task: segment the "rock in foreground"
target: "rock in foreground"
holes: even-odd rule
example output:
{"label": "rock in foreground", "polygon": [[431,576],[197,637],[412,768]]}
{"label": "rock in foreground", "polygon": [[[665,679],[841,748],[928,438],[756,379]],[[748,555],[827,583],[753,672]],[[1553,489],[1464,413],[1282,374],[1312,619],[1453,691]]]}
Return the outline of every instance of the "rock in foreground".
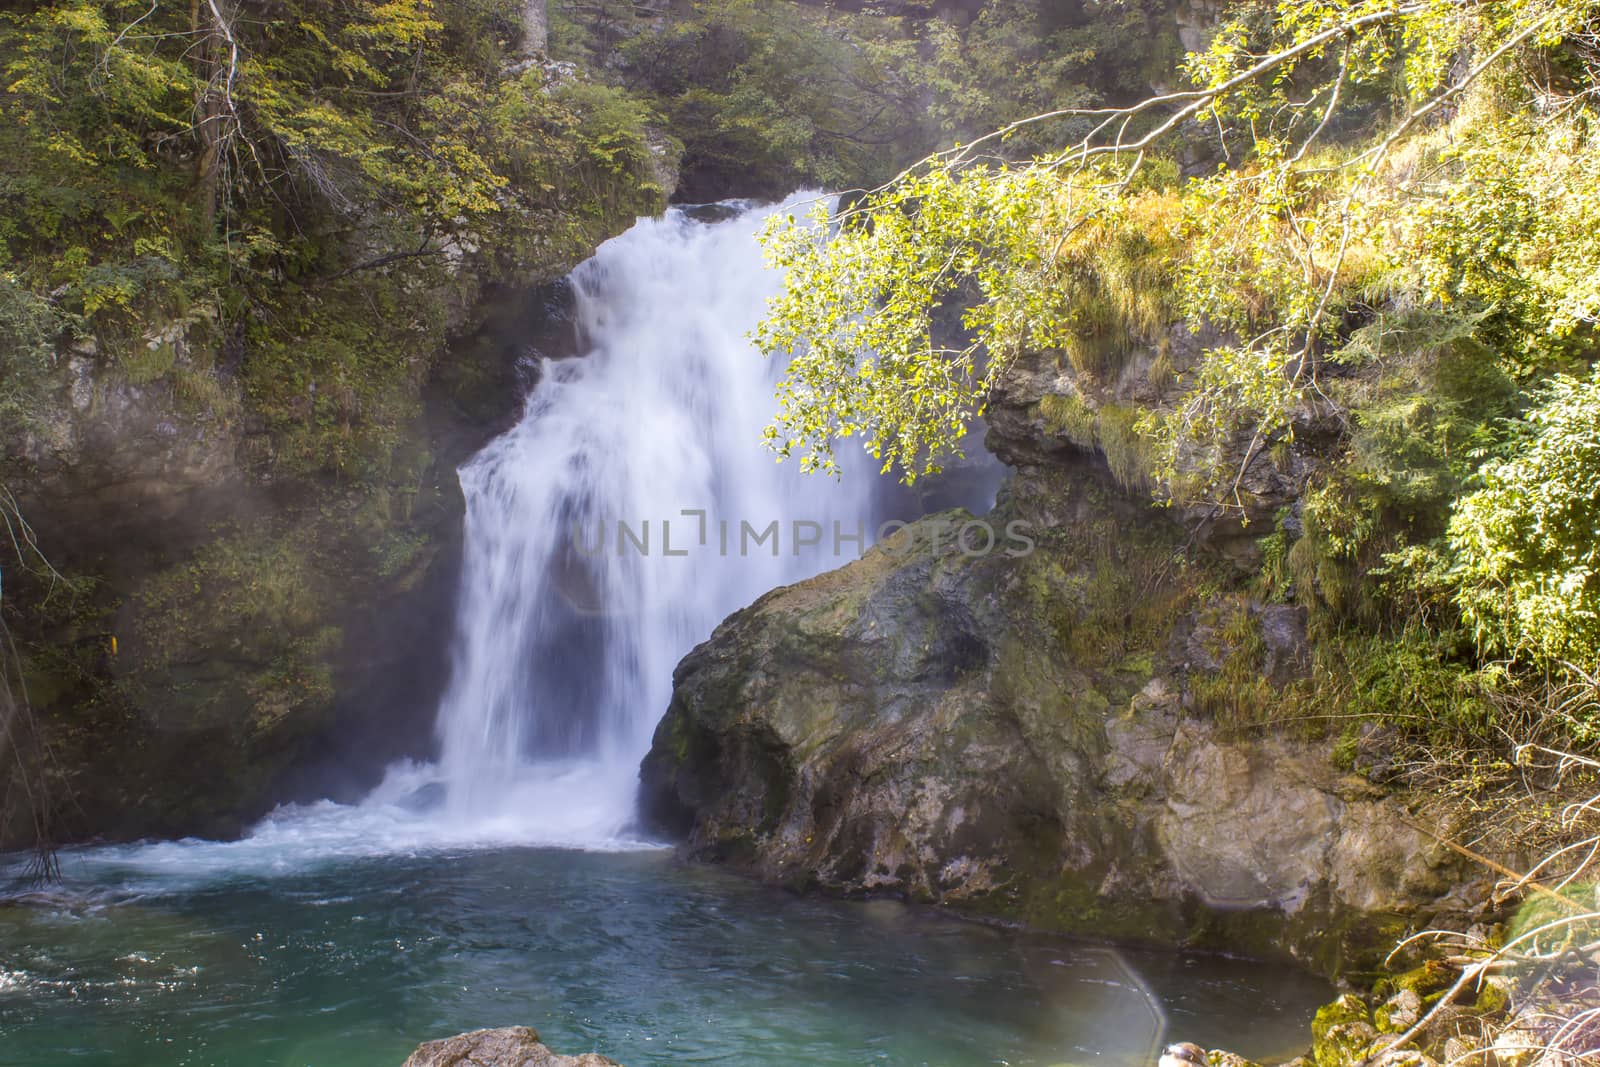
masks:
{"label": "rock in foreground", "polygon": [[403,1067],[620,1067],[614,1061],[594,1053],[566,1056],[555,1053],[543,1044],[537,1031],[528,1026],[480,1030],[423,1044],[408,1058]]}

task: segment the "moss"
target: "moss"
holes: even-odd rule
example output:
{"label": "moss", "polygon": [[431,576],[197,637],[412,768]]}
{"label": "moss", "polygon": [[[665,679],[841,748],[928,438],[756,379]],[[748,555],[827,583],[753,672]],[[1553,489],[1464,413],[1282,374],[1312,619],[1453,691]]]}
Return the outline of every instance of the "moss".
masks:
{"label": "moss", "polygon": [[1128,519],[1126,502],[1111,490],[1087,485],[1083,489],[1095,518],[1038,532],[1038,549],[1019,565],[1010,609],[1041,632],[1041,639],[1064,652],[1074,665],[1093,671],[1126,671],[1136,674],[1154,670],[1160,648],[1170,632],[1171,620],[1189,598],[1191,573],[1174,571],[1169,580],[1153,581],[1149,578],[1167,571],[1173,547],[1168,525],[1153,513],[1147,523]]}
{"label": "moss", "polygon": [[415,564],[425,557],[425,553],[430,544],[430,539],[423,533],[416,531],[391,531],[383,532],[373,549],[374,564],[377,574],[384,578],[392,578],[406,571],[415,569]]}
{"label": "moss", "polygon": [[1130,201],[1130,211],[1116,218],[1098,219],[1075,229],[1056,249],[1068,302],[1065,317],[1070,325],[1062,347],[1076,372],[1092,381],[1105,381],[1122,369],[1136,350],[1161,342],[1169,325],[1177,318],[1173,289],[1162,280],[1179,242],[1180,200],[1172,194],[1151,191]]}
{"label": "moss", "polygon": [[1152,445],[1137,429],[1138,413],[1135,409],[1114,404],[1092,405],[1076,392],[1066,393],[1048,393],[1039,400],[1037,408],[1047,430],[1062,436],[1083,448],[1097,447],[1101,451],[1112,474],[1123,488],[1141,492],[1149,487],[1154,458]]}
{"label": "moss", "polygon": [[1159,391],[1164,391],[1177,381],[1177,370],[1171,358],[1171,343],[1163,339],[1158,348],[1157,355],[1152,361],[1146,376],[1152,387]]}
{"label": "moss", "polygon": [[1112,474],[1123,487],[1132,490],[1145,490],[1150,484],[1149,475],[1153,465],[1151,447],[1136,427],[1137,411],[1115,405],[1105,405],[1100,409],[1097,430],[1098,441]]}
{"label": "moss", "polygon": [[1262,673],[1266,650],[1258,619],[1244,595],[1234,595],[1217,602],[1201,615],[1199,625],[1206,651],[1220,665],[1215,670],[1198,672],[1190,678],[1190,690],[1198,710],[1232,730],[1267,722],[1287,703],[1283,695]]}
{"label": "moss", "polygon": [[1099,879],[1092,873],[1068,870],[1027,890],[1020,916],[1031,926],[1044,930],[1104,938],[1176,943],[1182,940],[1184,934],[1175,909],[1157,901],[1139,901],[1131,897],[1107,898],[1098,891]]}
{"label": "moss", "polygon": [[1283,508],[1277,513],[1273,532],[1258,541],[1261,563],[1254,583],[1259,598],[1267,602],[1282,603],[1288,601],[1294,588],[1289,567],[1288,556],[1294,540],[1287,527],[1292,516],[1289,508]]}
{"label": "moss", "polygon": [[1506,1016],[1511,1008],[1511,1000],[1508,988],[1497,981],[1486,981],[1481,987],[1475,1000],[1472,1005],[1473,1012],[1481,1016],[1499,1018]]}
{"label": "moss", "polygon": [[1142,683],[1149,680],[1155,672],[1155,655],[1150,649],[1131,653],[1115,666],[1118,671],[1132,675]]}
{"label": "moss", "polygon": [[259,735],[273,730],[289,716],[307,709],[325,709],[330,707],[335,693],[334,674],[330,659],[343,643],[343,632],[339,627],[323,626],[292,642],[262,670],[250,676],[245,684],[251,700],[248,728],[251,733]]}
{"label": "moss", "polygon": [[1376,1033],[1366,1004],[1357,996],[1346,994],[1317,1010],[1312,1025],[1312,1043],[1313,1057],[1318,1067],[1346,1067],[1363,1059],[1372,1045]]}
{"label": "moss", "polygon": [[1076,444],[1086,448],[1094,447],[1097,442],[1096,426],[1098,413],[1076,393],[1048,393],[1040,399],[1038,406],[1046,427],[1050,432],[1064,435]]}
{"label": "moss", "polygon": [[1417,993],[1425,1003],[1450,987],[1458,976],[1458,972],[1442,961],[1430,960],[1413,969],[1379,981],[1374,988],[1375,995],[1386,998],[1404,990]]}
{"label": "moss", "polygon": [[135,385],[144,385],[158,380],[168,375],[175,368],[177,357],[175,345],[169,341],[131,347],[121,360],[121,365],[130,382]]}
{"label": "moss", "polygon": [[1332,759],[1334,766],[1343,771],[1350,771],[1354,769],[1360,741],[1360,725],[1357,721],[1346,724],[1333,748]]}
{"label": "moss", "polygon": [[214,418],[230,423],[240,412],[240,401],[237,389],[210,370],[178,365],[167,375],[175,398],[181,410],[190,415]]}
{"label": "moss", "polygon": [[121,687],[138,706],[150,709],[172,728],[189,729],[233,720],[247,708],[251,730],[286,716],[297,705],[331,701],[332,683],[326,655],[338,645],[337,631],[323,623],[333,606],[327,599],[328,585],[314,563],[305,531],[280,536],[256,531],[226,534],[200,550],[192,560],[161,572],[143,585],[125,612]]}
{"label": "moss", "polygon": [[669,715],[668,720],[670,724],[670,748],[673,758],[673,770],[683,767],[689,761],[691,731],[686,714],[675,708]]}

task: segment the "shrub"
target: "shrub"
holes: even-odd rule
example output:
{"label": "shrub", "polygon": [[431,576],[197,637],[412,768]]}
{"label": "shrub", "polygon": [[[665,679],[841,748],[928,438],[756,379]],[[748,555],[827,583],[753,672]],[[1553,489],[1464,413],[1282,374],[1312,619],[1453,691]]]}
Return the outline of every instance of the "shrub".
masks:
{"label": "shrub", "polygon": [[1460,500],[1449,526],[1449,540],[1456,554],[1457,601],[1481,644],[1487,649],[1553,666],[1568,663],[1591,669],[1600,661],[1600,370],[1586,380],[1558,375],[1546,390],[1544,402],[1522,421],[1510,457],[1484,466],[1482,488]]}

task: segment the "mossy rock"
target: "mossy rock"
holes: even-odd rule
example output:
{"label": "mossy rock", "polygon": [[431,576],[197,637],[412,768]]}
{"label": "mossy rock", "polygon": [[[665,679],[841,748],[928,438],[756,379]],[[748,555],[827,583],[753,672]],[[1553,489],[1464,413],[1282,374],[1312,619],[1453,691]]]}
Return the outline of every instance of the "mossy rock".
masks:
{"label": "mossy rock", "polygon": [[1458,976],[1458,972],[1449,965],[1439,960],[1430,960],[1415,968],[1392,978],[1386,978],[1377,983],[1374,990],[1376,995],[1386,998],[1405,990],[1417,993],[1426,1005],[1452,985]]}
{"label": "mossy rock", "polygon": [[1207,1051],[1207,1060],[1211,1067],[1261,1067],[1261,1065],[1230,1051],[1219,1049]]}
{"label": "mossy rock", "polygon": [[1404,1048],[1385,1051],[1375,1059],[1373,1067],[1438,1067],[1437,1062],[1421,1051],[1411,1048]]}
{"label": "mossy rock", "polygon": [[1364,1001],[1350,993],[1317,1010],[1312,1026],[1314,1059],[1318,1067],[1346,1067],[1365,1058],[1378,1038],[1378,1031],[1372,1024],[1371,1015]]}
{"label": "mossy rock", "polygon": [[1480,1016],[1495,1017],[1503,1017],[1509,1013],[1511,1005],[1510,991],[1502,981],[1491,980],[1483,984],[1472,1006],[1472,1011]]}

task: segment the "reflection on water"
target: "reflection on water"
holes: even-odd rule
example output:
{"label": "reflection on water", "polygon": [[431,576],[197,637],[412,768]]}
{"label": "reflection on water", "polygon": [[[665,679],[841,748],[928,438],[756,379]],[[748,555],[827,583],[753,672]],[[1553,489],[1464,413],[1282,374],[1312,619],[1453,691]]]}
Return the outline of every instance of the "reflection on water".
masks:
{"label": "reflection on water", "polygon": [[[273,877],[249,866],[232,875],[212,864],[204,881],[191,876],[194,858],[96,852],[67,856],[68,888],[0,906],[0,1063],[21,1065],[306,1065],[396,1067],[419,1041],[482,1026],[534,1024],[558,1050],[599,1050],[632,1067],[669,1064],[1148,1064],[1163,1040],[1190,1039],[1264,1058],[1296,1052],[1313,1007],[1330,993],[1322,983],[1284,967],[1195,955],[1111,951],[957,923],[885,902],[848,903],[790,896],[715,871],[681,865],[664,852],[595,853],[508,849],[335,859]],[[188,846],[225,855],[230,845]]]}

